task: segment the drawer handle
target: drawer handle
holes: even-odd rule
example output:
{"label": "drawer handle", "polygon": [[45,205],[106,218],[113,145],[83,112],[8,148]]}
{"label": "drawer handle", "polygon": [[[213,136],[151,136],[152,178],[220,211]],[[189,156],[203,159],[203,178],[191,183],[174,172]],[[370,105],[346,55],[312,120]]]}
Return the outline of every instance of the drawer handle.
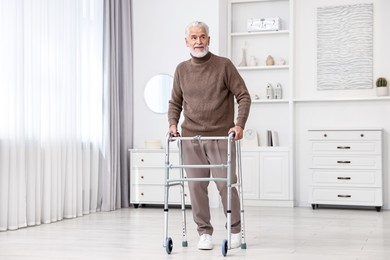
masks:
{"label": "drawer handle", "polygon": [[144,196],[144,193],[141,193],[141,196]]}
{"label": "drawer handle", "polygon": [[337,163],[342,164],[348,164],[352,162],[350,161],[337,161]]}
{"label": "drawer handle", "polygon": [[144,159],[141,159],[141,162],[144,162]]}
{"label": "drawer handle", "polygon": [[351,195],[336,195],[340,198],[351,198]]}
{"label": "drawer handle", "polygon": [[139,177],[142,179],[144,179],[144,176]]}
{"label": "drawer handle", "polygon": [[352,178],[350,177],[337,177],[337,179],[342,180],[349,180]]}
{"label": "drawer handle", "polygon": [[337,149],[351,149],[351,147],[349,146],[337,146]]}
{"label": "drawer handle", "polygon": [[362,137],[364,137],[364,134],[359,135]]}
{"label": "drawer handle", "polygon": [[322,135],[325,137],[327,137],[327,134]]}

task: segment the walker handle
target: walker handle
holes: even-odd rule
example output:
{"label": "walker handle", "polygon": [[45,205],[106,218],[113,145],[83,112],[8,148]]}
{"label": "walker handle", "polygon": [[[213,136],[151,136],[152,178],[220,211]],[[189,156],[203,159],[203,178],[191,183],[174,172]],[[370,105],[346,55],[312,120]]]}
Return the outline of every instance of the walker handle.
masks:
{"label": "walker handle", "polygon": [[181,136],[179,132],[176,132],[176,135],[172,134],[174,133],[169,133],[169,136],[172,137],[180,137]]}
{"label": "walker handle", "polygon": [[174,141],[173,138],[178,137],[180,137],[180,133],[178,132],[176,132],[177,136],[176,136],[172,133],[168,132],[167,135],[167,141],[169,142],[173,142]]}
{"label": "walker handle", "polygon": [[231,132],[230,132],[228,136],[229,140],[234,140],[236,133],[237,132],[233,131]]}

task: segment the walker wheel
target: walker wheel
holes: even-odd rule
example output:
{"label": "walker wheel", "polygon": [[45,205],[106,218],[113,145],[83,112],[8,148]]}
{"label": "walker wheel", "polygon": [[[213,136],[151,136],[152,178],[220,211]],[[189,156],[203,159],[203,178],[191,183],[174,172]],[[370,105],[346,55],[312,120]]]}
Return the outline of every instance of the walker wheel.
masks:
{"label": "walker wheel", "polygon": [[169,236],[166,240],[166,244],[165,248],[168,255],[169,254],[172,252],[173,247],[173,243],[171,238]]}
{"label": "walker wheel", "polygon": [[222,255],[225,257],[227,255],[228,247],[228,242],[226,239],[222,241]]}

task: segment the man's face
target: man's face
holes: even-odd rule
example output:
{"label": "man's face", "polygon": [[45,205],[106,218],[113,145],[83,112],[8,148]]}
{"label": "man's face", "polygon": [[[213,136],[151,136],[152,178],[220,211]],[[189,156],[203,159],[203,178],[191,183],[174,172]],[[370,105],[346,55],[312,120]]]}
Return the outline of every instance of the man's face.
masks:
{"label": "man's face", "polygon": [[198,58],[203,57],[207,54],[209,49],[208,47],[210,42],[210,38],[206,33],[205,29],[201,27],[191,27],[189,31],[189,36],[188,34],[185,40],[186,40],[186,44],[190,51],[193,56]]}

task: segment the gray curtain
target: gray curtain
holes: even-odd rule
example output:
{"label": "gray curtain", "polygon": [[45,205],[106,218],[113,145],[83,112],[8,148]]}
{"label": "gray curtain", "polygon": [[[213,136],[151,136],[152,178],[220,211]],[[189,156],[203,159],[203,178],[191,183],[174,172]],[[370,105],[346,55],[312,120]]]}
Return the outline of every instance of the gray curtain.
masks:
{"label": "gray curtain", "polygon": [[131,38],[132,34],[131,19],[131,0],[105,0],[104,5],[104,95],[104,112],[106,116],[104,121],[103,146],[103,153],[104,158],[102,167],[100,188],[102,195],[102,210],[107,211],[129,206],[129,188],[130,186],[128,149],[132,147],[132,136],[133,106],[132,97],[133,93],[132,89],[132,43]]}

